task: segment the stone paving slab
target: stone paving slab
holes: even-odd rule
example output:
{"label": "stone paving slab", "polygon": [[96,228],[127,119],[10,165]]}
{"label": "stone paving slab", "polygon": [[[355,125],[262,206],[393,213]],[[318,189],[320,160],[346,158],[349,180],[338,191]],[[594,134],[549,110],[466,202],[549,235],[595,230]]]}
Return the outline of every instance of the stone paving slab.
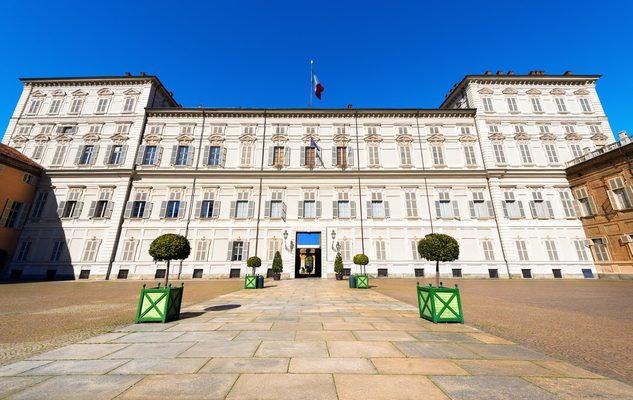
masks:
{"label": "stone paving slab", "polygon": [[183,319],[165,324],[134,324],[0,368],[0,398],[21,399],[156,399],[160,398],[189,399],[410,399],[633,399],[633,388],[468,326],[460,324],[434,324],[419,318],[417,308],[370,290],[348,289],[346,282],[315,280],[276,281],[264,290],[242,290],[203,302],[183,310]]}

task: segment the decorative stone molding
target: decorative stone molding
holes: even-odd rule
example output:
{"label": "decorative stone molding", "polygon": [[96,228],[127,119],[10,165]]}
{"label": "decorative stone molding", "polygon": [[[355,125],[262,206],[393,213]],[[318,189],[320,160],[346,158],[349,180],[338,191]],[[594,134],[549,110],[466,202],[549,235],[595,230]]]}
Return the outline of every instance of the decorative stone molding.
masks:
{"label": "decorative stone molding", "polygon": [[582,89],[582,88],[572,92],[576,95],[588,95],[591,93],[585,89]]}
{"label": "decorative stone molding", "polygon": [[185,134],[181,134],[176,137],[176,141],[177,141],[179,145],[188,145],[192,143],[194,139],[195,138],[191,135]]}
{"label": "decorative stone molding", "polygon": [[271,142],[278,143],[284,143],[288,142],[289,138],[287,134],[283,133],[285,134],[276,134],[272,135],[271,140]]}
{"label": "decorative stone molding", "polygon": [[550,91],[550,94],[555,95],[564,95],[566,94],[565,90],[559,88],[555,88]]}
{"label": "decorative stone molding", "polygon": [[83,97],[88,95],[88,93],[80,89],[76,90],[71,93],[73,96],[79,97]]}
{"label": "decorative stone molding", "polygon": [[578,141],[582,140],[582,136],[576,132],[572,132],[574,133],[570,133],[565,136],[565,139],[569,141]]}
{"label": "decorative stone molding", "polygon": [[310,144],[311,138],[316,142],[320,142],[320,138],[319,135],[315,134],[311,135],[307,134],[302,137],[303,144]]}
{"label": "decorative stone molding", "polygon": [[160,135],[152,134],[145,136],[145,143],[148,145],[159,145],[160,141],[161,143],[162,138]]}
{"label": "decorative stone molding", "polygon": [[488,136],[489,140],[494,141],[501,141],[505,140],[505,136],[501,133],[497,132],[492,134],[491,134]]}
{"label": "decorative stone molding", "polygon": [[468,133],[469,134],[464,134],[460,135],[458,140],[463,143],[469,143],[476,142],[477,140],[476,136],[472,134]]}
{"label": "decorative stone molding", "polygon": [[71,141],[72,141],[72,137],[66,134],[58,134],[54,139],[56,142],[61,143],[67,143]]}
{"label": "decorative stone molding", "polygon": [[338,146],[348,146],[346,145],[350,142],[350,138],[349,135],[345,134],[338,134],[333,137],[333,142]]}
{"label": "decorative stone molding", "polygon": [[427,142],[432,143],[441,143],[445,141],[445,139],[444,135],[440,134],[434,134],[427,138]]}
{"label": "decorative stone molding", "polygon": [[242,142],[246,142],[251,143],[256,141],[257,139],[255,135],[251,134],[244,134],[239,137],[239,141]]}
{"label": "decorative stone molding", "polygon": [[492,89],[488,88],[483,88],[479,90],[478,89],[478,93],[485,95],[490,95],[494,94],[494,91]]}
{"label": "decorative stone molding", "polygon": [[129,96],[137,96],[141,94],[138,90],[134,89],[131,88],[123,92],[124,95]]}
{"label": "decorative stone molding", "polygon": [[541,95],[542,93],[542,91],[538,89],[533,88],[526,91],[526,94],[531,95]]}
{"label": "decorative stone molding", "polygon": [[608,140],[608,136],[607,136],[603,133],[596,133],[590,137],[591,139],[592,140],[598,142],[603,142]]}
{"label": "decorative stone molding", "polygon": [[13,143],[20,146],[24,144],[29,141],[29,138],[27,136],[21,135],[17,135],[12,139]]}
{"label": "decorative stone molding", "polygon": [[46,97],[46,94],[43,92],[39,90],[35,90],[37,91],[32,92],[30,96],[33,97]]}
{"label": "decorative stone molding", "polygon": [[114,93],[111,89],[107,88],[103,88],[97,92],[98,95],[103,96],[110,96],[114,94]]}
{"label": "decorative stone molding", "polygon": [[538,138],[542,141],[554,141],[556,140],[556,136],[554,134],[550,133],[544,133]]}
{"label": "decorative stone molding", "polygon": [[401,135],[397,135],[395,140],[396,140],[397,143],[405,144],[414,142],[413,136],[412,136],[409,134],[399,134]]}
{"label": "decorative stone molding", "polygon": [[98,142],[100,139],[99,135],[90,133],[85,135],[82,138],[84,142],[90,144]]}
{"label": "decorative stone molding", "polygon": [[112,135],[111,140],[116,144],[123,144],[130,138],[127,136],[119,133]]}
{"label": "decorative stone molding", "polygon": [[54,90],[51,94],[52,96],[57,97],[61,97],[66,96],[66,94],[63,90],[59,89],[58,90]]}
{"label": "decorative stone molding", "polygon": [[518,91],[515,89],[511,87],[510,87],[503,89],[502,93],[508,95],[514,95],[518,94]]}
{"label": "decorative stone molding", "polygon": [[517,141],[529,141],[530,139],[528,134],[524,132],[520,132],[522,133],[517,133],[514,135],[514,139]]}
{"label": "decorative stone molding", "polygon": [[379,143],[383,141],[383,139],[380,135],[376,134],[370,134],[365,136],[364,141],[368,143]]}
{"label": "decorative stone molding", "polygon": [[38,134],[38,135],[34,137],[34,141],[39,144],[45,143],[49,141],[50,139],[50,137],[48,135],[44,134]]}
{"label": "decorative stone molding", "polygon": [[217,134],[213,134],[208,137],[208,138],[210,145],[215,146],[221,146],[225,139],[224,136]]}

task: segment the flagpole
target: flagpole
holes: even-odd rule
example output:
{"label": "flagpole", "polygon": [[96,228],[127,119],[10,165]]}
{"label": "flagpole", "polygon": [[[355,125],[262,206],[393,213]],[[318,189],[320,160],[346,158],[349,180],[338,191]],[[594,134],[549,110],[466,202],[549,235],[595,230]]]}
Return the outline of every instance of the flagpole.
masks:
{"label": "flagpole", "polygon": [[313,94],[314,75],[313,73],[313,65],[314,61],[312,60],[310,60],[310,101],[309,105],[311,109],[313,104],[313,98],[312,100]]}

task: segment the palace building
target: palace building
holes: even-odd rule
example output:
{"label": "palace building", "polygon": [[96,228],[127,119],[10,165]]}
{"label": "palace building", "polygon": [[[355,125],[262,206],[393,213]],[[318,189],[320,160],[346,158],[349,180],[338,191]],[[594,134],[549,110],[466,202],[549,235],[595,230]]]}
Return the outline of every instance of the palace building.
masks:
{"label": "palace building", "polygon": [[156,76],[137,76],[22,79],[24,89],[2,140],[46,168],[25,222],[14,258],[3,275],[15,278],[129,279],[163,277],[165,263],[155,263],[147,252],[151,241],[163,233],[179,233],[191,240],[191,257],[172,266],[173,277],[192,278],[240,277],[246,273],[246,257],[257,255],[263,259],[262,274],[269,270],[275,251],[282,253],[285,277],[334,277],[333,262],[338,251],[351,273],[358,271],[351,261],[354,254],[364,252],[371,259],[366,271],[375,276],[408,277],[434,274],[434,263],[419,259],[415,243],[430,232],[450,234],[460,242],[460,260],[440,266],[443,277],[538,278],[592,278],[597,272],[565,173],[565,163],[614,139],[595,87],[599,75],[546,75],[536,70],[526,75],[502,74],[467,75],[436,109],[253,109],[181,107]]}

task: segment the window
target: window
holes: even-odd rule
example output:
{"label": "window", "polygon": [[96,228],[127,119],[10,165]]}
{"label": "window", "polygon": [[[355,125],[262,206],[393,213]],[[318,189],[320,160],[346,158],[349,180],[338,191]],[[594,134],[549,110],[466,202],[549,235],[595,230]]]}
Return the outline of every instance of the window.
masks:
{"label": "window", "polygon": [[122,163],[124,156],[125,150],[124,152],[125,148],[123,145],[115,145],[111,147],[109,155],[108,164],[111,165],[118,165]]}
{"label": "window", "polygon": [[100,240],[94,239],[87,241],[84,250],[81,260],[83,262],[92,262],[96,261],[97,252],[100,244]]}
{"label": "window", "polygon": [[559,259],[557,251],[556,244],[555,240],[551,240],[549,239],[544,241],[549,261],[558,261]]}
{"label": "window", "polygon": [[76,98],[72,100],[71,106],[69,112],[71,114],[76,114],[80,113],[81,109],[83,105],[83,99],[81,98]]}
{"label": "window", "polygon": [[614,178],[607,180],[607,193],[612,206],[616,210],[623,210],[633,208],[633,190],[629,187],[625,186],[624,179],[619,176]]}
{"label": "window", "polygon": [[61,240],[59,240],[54,242],[49,260],[53,262],[55,262],[59,261],[62,257],[65,246],[65,241]]}
{"label": "window", "polygon": [[8,200],[3,213],[2,218],[4,224],[0,225],[9,228],[20,228],[21,223],[20,219],[24,204],[23,203],[11,200]]}
{"label": "window", "polygon": [[471,218],[476,219],[485,219],[494,217],[493,205],[491,201],[485,201],[483,191],[479,190],[474,190],[472,193],[472,199],[469,203]]}
{"label": "window", "polygon": [[231,268],[230,271],[229,278],[240,278],[241,270],[238,268]]}
{"label": "window", "polygon": [[34,218],[40,218],[42,215],[44,208],[46,204],[49,193],[46,191],[39,191],[35,199],[33,207],[32,216]]}
{"label": "window", "polygon": [[524,165],[528,165],[533,164],[533,161],[530,148],[528,143],[519,143],[518,146],[520,152],[521,160]]}
{"label": "window", "polygon": [[369,167],[375,167],[380,166],[380,156],[379,158],[380,152],[379,145],[374,143],[375,144],[368,144],[368,159]]}
{"label": "window", "polygon": [[521,269],[522,274],[522,278],[527,279],[531,279],[532,277],[531,269]]}
{"label": "window", "polygon": [[81,213],[83,203],[79,201],[82,193],[81,189],[71,188],[68,193],[67,200],[59,203],[58,214],[60,218],[78,218]]}
{"label": "window", "polygon": [[117,279],[127,279],[128,277],[129,269],[120,269],[117,274]]}
{"label": "window", "polygon": [[367,202],[368,213],[367,218],[390,218],[388,202],[383,201],[382,193],[378,192],[371,192],[371,200]]}
{"label": "window", "polygon": [[317,207],[316,194],[314,191],[304,192],[304,201],[300,203],[300,207],[302,214],[300,217],[307,218],[314,218],[321,217],[317,211]]}
{"label": "window", "polygon": [[559,194],[563,207],[565,218],[575,218],[576,214],[574,208],[574,201],[571,196],[570,192],[566,190],[560,190]]}
{"label": "window", "polygon": [[94,200],[91,204],[89,215],[93,218],[110,218],[114,204],[114,203],[109,201],[112,195],[112,190],[102,190],[99,194],[99,199],[95,202]]}
{"label": "window", "polygon": [[17,252],[15,257],[15,261],[20,262],[22,262],[27,261],[31,246],[32,242],[30,241],[23,241],[20,246]]}
{"label": "window", "polygon": [[62,165],[66,152],[67,146],[62,144],[58,144],[55,150],[55,151],[52,162],[51,163],[52,166],[58,166]]}
{"label": "window", "polygon": [[582,156],[583,154],[580,144],[572,143],[569,145],[573,158],[577,158]]}
{"label": "window", "polygon": [[386,254],[385,241],[380,239],[375,241],[376,256],[376,260],[386,260]]}
{"label": "window", "polygon": [[165,218],[178,218],[179,213],[180,209],[180,201],[178,200],[169,200],[167,203],[167,208],[165,216]]}
{"label": "window", "polygon": [[452,277],[455,278],[461,278],[462,276],[462,269],[460,268],[453,268],[452,271]]}
{"label": "window", "polygon": [[409,191],[405,192],[405,197],[406,209],[407,217],[412,218],[417,218],[418,216],[417,204],[416,197],[416,193],[413,191]]}
{"label": "window", "polygon": [[558,97],[555,98],[555,102],[558,112],[561,113],[566,113],[567,111],[567,110],[564,98]]}
{"label": "window", "polygon": [[555,144],[553,143],[544,143],[544,148],[547,160],[549,164],[559,164],[559,159]]}
{"label": "window", "polygon": [[206,150],[208,150],[208,154],[206,156],[206,165],[211,166],[219,166],[221,165],[222,153],[222,147],[218,146],[211,146]]}
{"label": "window", "polygon": [[506,163],[506,159],[504,146],[502,142],[496,142],[494,143],[493,144],[493,150],[495,158],[495,161],[497,165],[505,165]]}
{"label": "window", "polygon": [[591,112],[592,110],[588,99],[583,97],[584,98],[579,98],[579,102],[581,106],[583,112],[588,113],[586,112]]}
{"label": "window", "polygon": [[400,144],[399,147],[400,158],[401,166],[406,167],[412,166],[411,151],[411,145],[409,144]]}
{"label": "window", "polygon": [[122,257],[121,261],[134,261],[135,257],[135,254],[138,241],[130,239],[125,241],[124,244],[123,250]]}
{"label": "window", "polygon": [[104,98],[98,98],[97,104],[95,109],[95,113],[99,114],[106,113],[108,108],[109,102],[109,98],[102,97]]}
{"label": "window", "polygon": [[532,109],[533,107],[533,112],[537,113],[541,113],[542,111],[541,102],[540,104],[540,99],[536,97],[532,97],[531,99]]}
{"label": "window", "polygon": [[351,261],[352,257],[352,242],[349,240],[341,240],[337,242],[340,244],[339,253],[340,253],[343,260],[347,262]]}
{"label": "window", "polygon": [[519,255],[519,260],[524,261],[528,261],[529,259],[526,244],[524,240],[518,240],[515,242],[517,250],[518,257]]}
{"label": "window", "polygon": [[431,150],[433,162],[434,167],[435,166],[443,166],[445,165],[444,158],[444,152],[443,145],[441,144],[432,144],[431,146]]}
{"label": "window", "polygon": [[123,112],[126,113],[132,112],[134,111],[134,107],[136,102],[136,98],[134,97],[126,97],[124,101]]}
{"label": "window", "polygon": [[334,148],[336,152],[333,156],[333,164],[338,167],[345,168],[350,165],[353,165],[353,155],[351,147],[343,146],[338,146]]}
{"label": "window", "polygon": [[450,201],[450,193],[447,191],[439,191],[438,196],[439,200],[435,201],[436,214],[436,218],[449,219],[459,219],[459,212],[458,201]]}
{"label": "window", "polygon": [[166,274],[166,269],[157,269],[155,273],[155,279],[164,279]]}
{"label": "window", "polygon": [[415,268],[414,271],[415,277],[425,277],[425,273],[424,268]]}
{"label": "window", "polygon": [[285,205],[283,202],[283,195],[282,191],[273,191],[271,195],[271,200],[269,204],[269,212],[264,214],[268,214],[272,218],[281,218],[285,219],[286,213],[285,209]]}
{"label": "window", "polygon": [[130,202],[126,205],[126,218],[149,218],[151,211],[151,203],[148,203],[148,192],[143,190],[136,192],[134,201]]}
{"label": "window", "polygon": [[164,218],[171,219],[179,218],[184,216],[185,208],[185,202],[181,201],[182,192],[178,191],[171,191],[169,194],[169,198],[167,202],[163,201],[161,207],[161,214]]}
{"label": "window", "polygon": [[23,182],[27,184],[32,184],[34,178],[32,174],[26,173],[23,176]]}
{"label": "window", "polygon": [[243,261],[245,257],[244,241],[234,241],[230,243],[231,247],[230,248],[231,250],[230,261]]}
{"label": "window", "polygon": [[36,99],[35,100],[31,100],[27,112],[27,114],[32,114],[30,115],[36,114],[38,113],[41,103],[41,101]]}
{"label": "window", "polygon": [[248,201],[249,193],[246,191],[239,191],[238,194],[237,201],[232,202],[231,208],[232,206],[231,215],[235,218],[242,219],[249,218],[253,216],[254,208],[254,202]]}
{"label": "window", "polygon": [[311,146],[305,146],[302,150],[301,159],[300,163],[302,166],[306,166],[310,168],[314,168],[316,166],[317,150],[315,147]]}
{"label": "window", "polygon": [[215,207],[215,201],[211,199],[204,199],[200,204],[200,212],[199,217],[205,219],[214,218],[212,217],[217,217],[217,211],[216,213],[214,209]]}
{"label": "window", "polygon": [[53,99],[51,102],[48,112],[50,114],[58,114],[61,108],[61,107],[63,100],[61,99]]}
{"label": "window", "polygon": [[488,269],[489,274],[489,278],[494,279],[498,279],[499,277],[498,273],[498,269]]}
{"label": "window", "polygon": [[510,190],[506,190],[504,193],[504,200],[502,203],[504,214],[506,218],[515,219],[521,218],[525,218],[525,215],[522,203],[523,202],[515,200],[514,192]]}
{"label": "window", "polygon": [[45,148],[45,145],[43,144],[37,144],[34,148],[33,153],[31,158],[35,160],[37,160],[41,159],[42,156]]}
{"label": "window", "polygon": [[144,146],[142,158],[142,165],[156,165],[157,163],[157,146],[153,145],[146,145],[148,146]]}
{"label": "window", "polygon": [[509,112],[513,113],[518,112],[518,108],[516,98],[512,97],[508,97],[510,98],[506,98],[506,104],[507,102]]}
{"label": "window", "polygon": [[587,217],[592,216],[596,214],[596,207],[593,199],[590,195],[589,197],[586,187],[581,187],[574,189],[574,193],[577,200],[579,204],[579,213],[581,217]]}
{"label": "window", "polygon": [[106,216],[106,210],[108,205],[108,201],[102,200],[100,200],[96,202],[94,211],[93,218],[105,218]]}
{"label": "window", "polygon": [[284,159],[286,151],[286,147],[284,146],[274,146],[272,151],[273,151],[272,165],[279,167],[284,165]]}
{"label": "window", "polygon": [[199,279],[203,277],[203,269],[195,269],[193,270],[192,279]]}
{"label": "window", "polygon": [[554,218],[553,208],[550,201],[544,201],[543,196],[541,191],[533,191],[532,196],[533,200],[529,202],[530,209],[532,214],[532,217],[536,219],[543,219]]}
{"label": "window", "polygon": [[196,241],[195,258],[194,256],[195,261],[207,261],[208,257],[209,249],[209,243],[211,243],[207,240],[204,239]]}
{"label": "window", "polygon": [[415,240],[410,241],[411,251],[412,256],[412,260],[420,260],[421,258],[418,251],[418,240],[417,240],[413,239]]}
{"label": "window", "polygon": [[601,133],[601,129],[600,124],[588,124],[590,131],[593,134],[597,134]]}
{"label": "window", "polygon": [[388,269],[386,268],[378,268],[377,271],[377,277],[388,277]]}
{"label": "window", "polygon": [[488,97],[483,97],[482,100],[485,112],[494,112],[493,106],[492,99]]}
{"label": "window", "polygon": [[[333,202],[334,218],[350,218],[355,217],[355,202],[353,206],[351,205],[349,192],[338,192],[338,200]],[[354,214],[352,217],[352,207],[354,208]]]}
{"label": "window", "polygon": [[474,146],[472,145],[464,145],[464,148],[463,146],[465,161],[467,166],[475,166],[476,164],[476,159],[475,155]]}
{"label": "window", "polygon": [[80,156],[78,164],[81,165],[93,165],[96,158],[96,151],[97,149],[95,145],[85,145],[80,147]]}
{"label": "window", "polygon": [[558,279],[562,278],[562,273],[561,269],[552,269],[553,276]]}
{"label": "window", "polygon": [[596,261],[609,261],[609,258],[608,251],[605,239],[601,238],[593,238],[595,239],[591,239],[593,243],[594,252],[596,259]]}
{"label": "window", "polygon": [[588,257],[586,251],[585,241],[583,240],[574,240],[574,246],[576,251],[577,257],[579,261],[588,261]]}
{"label": "window", "polygon": [[493,246],[493,244],[491,240],[484,240],[481,242],[484,255],[484,259],[487,261],[493,261],[495,258]]}
{"label": "window", "polygon": [[267,260],[271,260],[272,261],[276,252],[279,251],[281,254],[282,246],[282,240],[280,239],[274,238],[268,240],[267,249]]}
{"label": "window", "polygon": [[189,165],[189,156],[190,146],[184,145],[179,145],[176,149],[175,160],[174,165],[181,166]]}

